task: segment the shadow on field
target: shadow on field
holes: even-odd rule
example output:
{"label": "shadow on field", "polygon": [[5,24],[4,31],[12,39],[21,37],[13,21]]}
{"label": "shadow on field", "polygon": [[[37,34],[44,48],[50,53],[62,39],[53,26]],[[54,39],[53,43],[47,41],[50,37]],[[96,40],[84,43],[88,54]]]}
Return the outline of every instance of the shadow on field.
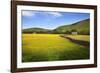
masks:
{"label": "shadow on field", "polygon": [[77,43],[75,44],[81,45],[88,48],[90,47],[90,43],[88,41],[76,40],[66,36],[62,35],[60,36],[67,39],[68,39],[72,42]]}
{"label": "shadow on field", "polygon": [[47,53],[23,53],[22,62],[37,62],[50,61],[57,61],[70,60],[80,60],[89,59],[90,57],[89,53],[89,49],[87,48],[77,48],[76,46],[75,50],[70,50],[64,49],[64,50],[60,52],[54,51],[47,51]]}
{"label": "shadow on field", "polygon": [[89,49],[88,48],[84,49],[86,48],[81,48],[79,49],[78,47],[78,49],[67,51],[69,50],[66,50],[60,53],[59,58],[61,60],[80,60],[89,59],[90,57],[89,53]]}

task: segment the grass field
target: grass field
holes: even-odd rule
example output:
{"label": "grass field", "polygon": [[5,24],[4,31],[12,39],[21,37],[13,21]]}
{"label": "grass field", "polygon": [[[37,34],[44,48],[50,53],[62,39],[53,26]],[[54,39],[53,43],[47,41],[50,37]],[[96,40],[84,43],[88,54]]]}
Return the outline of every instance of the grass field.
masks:
{"label": "grass field", "polygon": [[89,59],[89,48],[87,48],[83,46],[76,44],[67,39],[60,37],[60,35],[58,34],[23,34],[22,37],[22,62],[30,62],[45,61],[50,61],[65,60],[76,60],[85,59]]}
{"label": "grass field", "polygon": [[89,42],[90,40],[90,39],[89,35],[68,35],[66,36],[76,40],[86,41]]}

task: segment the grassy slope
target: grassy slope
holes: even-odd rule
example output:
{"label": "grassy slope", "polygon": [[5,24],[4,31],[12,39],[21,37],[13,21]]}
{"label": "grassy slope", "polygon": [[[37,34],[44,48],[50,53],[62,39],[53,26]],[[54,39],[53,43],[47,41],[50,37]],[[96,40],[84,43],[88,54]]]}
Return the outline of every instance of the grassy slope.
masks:
{"label": "grassy slope", "polygon": [[66,30],[70,31],[70,30],[74,29],[80,32],[88,32],[90,28],[89,27],[89,19],[87,19],[73,24],[71,25],[67,25],[61,26],[55,29],[57,31],[61,31],[65,32]]}
{"label": "grassy slope", "polygon": [[69,60],[84,59],[88,59],[89,57],[89,49],[84,47],[85,46],[76,45],[78,44],[73,43],[66,39],[61,37],[57,34],[23,34],[23,41],[22,45],[23,51],[23,62],[27,62],[42,61],[48,61],[63,60]]}
{"label": "grassy slope", "polygon": [[23,33],[28,32],[26,33],[31,32],[47,32],[45,33],[51,32],[55,32],[56,31],[62,33],[68,31],[70,31],[74,29],[81,33],[85,34],[88,33],[90,28],[89,27],[89,19],[85,19],[87,20],[83,20],[73,24],[69,25],[60,26],[53,30],[46,29],[40,28],[33,28],[23,29]]}
{"label": "grassy slope", "polygon": [[41,28],[26,28],[28,29],[23,29],[23,33],[28,32],[45,32],[50,31],[52,30]]}

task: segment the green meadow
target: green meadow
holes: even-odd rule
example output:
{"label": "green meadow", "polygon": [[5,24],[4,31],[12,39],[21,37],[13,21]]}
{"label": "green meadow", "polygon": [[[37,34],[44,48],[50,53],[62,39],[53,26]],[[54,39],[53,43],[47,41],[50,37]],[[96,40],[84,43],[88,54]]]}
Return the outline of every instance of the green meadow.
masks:
{"label": "green meadow", "polygon": [[[86,47],[82,45],[77,44],[73,42],[68,39],[61,37],[60,34],[22,34],[22,62],[30,62],[45,61],[51,61],[66,60],[76,60],[89,59],[89,48]],[[76,35],[70,36],[69,34],[69,37],[73,38],[73,37],[75,38],[80,37],[79,40],[86,40],[86,38],[88,42],[89,40],[89,34],[88,36],[84,35],[80,35],[74,36]]]}
{"label": "green meadow", "polygon": [[76,40],[84,41],[89,42],[90,40],[90,39],[89,35],[68,35],[66,36]]}

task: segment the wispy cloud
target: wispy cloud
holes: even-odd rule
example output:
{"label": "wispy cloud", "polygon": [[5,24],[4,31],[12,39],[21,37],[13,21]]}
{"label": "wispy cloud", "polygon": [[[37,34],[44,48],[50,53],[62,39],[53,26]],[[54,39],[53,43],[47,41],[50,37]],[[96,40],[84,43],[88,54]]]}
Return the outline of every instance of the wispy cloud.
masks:
{"label": "wispy cloud", "polygon": [[54,16],[55,17],[61,17],[63,15],[59,12],[46,12],[46,13]]}
{"label": "wispy cloud", "polygon": [[40,15],[48,16],[48,15],[52,17],[61,17],[63,15],[59,12],[45,12],[33,11],[22,11],[22,15],[25,16],[29,16],[27,17],[34,16],[35,16],[39,14]]}
{"label": "wispy cloud", "polygon": [[34,14],[33,11],[22,11],[22,15],[25,16],[30,16],[28,17],[32,16],[35,16],[35,12]]}

